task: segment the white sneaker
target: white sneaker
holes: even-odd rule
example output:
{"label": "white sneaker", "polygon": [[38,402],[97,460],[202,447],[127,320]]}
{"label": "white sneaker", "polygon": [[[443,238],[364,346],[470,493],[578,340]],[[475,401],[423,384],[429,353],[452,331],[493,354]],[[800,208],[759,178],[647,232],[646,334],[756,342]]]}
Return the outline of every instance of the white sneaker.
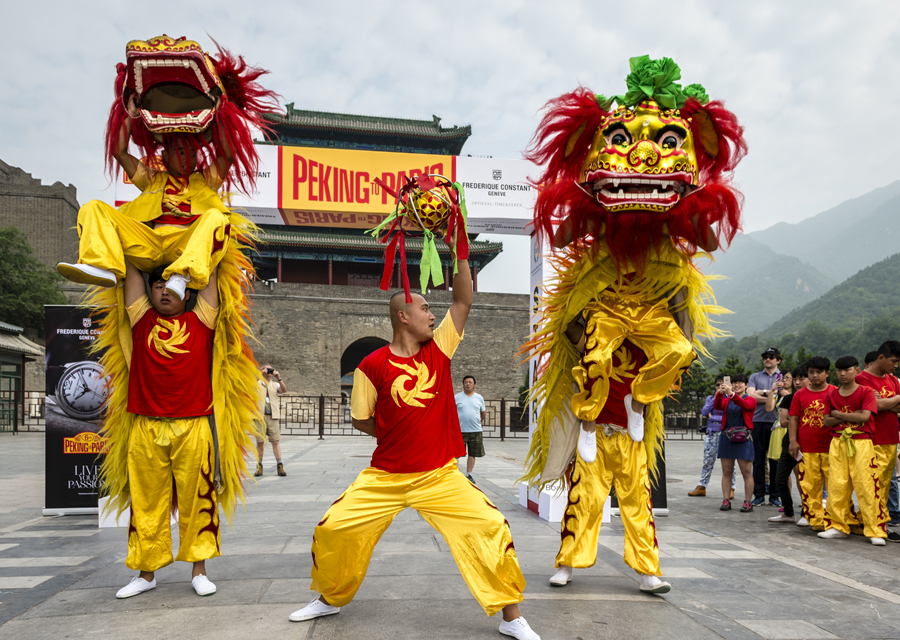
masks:
{"label": "white sneaker", "polygon": [[119,590],[116,594],[117,598],[122,599],[132,597],[144,592],[154,589],[156,586],[156,582],[155,578],[149,582],[139,576],[132,578],[128,585]]}
{"label": "white sneaker", "polygon": [[578,453],[582,460],[587,463],[591,463],[595,461],[597,452],[597,441],[596,426],[594,431],[587,431],[581,425],[577,445]]}
{"label": "white sneaker", "polygon": [[829,528],[824,531],[820,532],[817,534],[819,538],[828,539],[843,539],[848,538],[848,534],[834,528]]}
{"label": "white sneaker", "polygon": [[193,588],[197,595],[202,596],[206,596],[214,594],[216,591],[216,586],[205,575],[201,574],[193,578],[191,583]]}
{"label": "white sneaker", "polygon": [[573,572],[571,567],[564,565],[560,565],[557,571],[549,580],[550,585],[555,586],[564,586],[571,581]]}
{"label": "white sneaker", "polygon": [[319,617],[336,614],[340,612],[340,608],[329,605],[323,602],[317,598],[304,607],[290,614],[289,621],[303,621],[313,619]]}
{"label": "white sneaker", "polygon": [[511,621],[502,621],[499,626],[499,631],[501,634],[513,637],[519,640],[540,640],[540,636],[531,629],[524,617],[521,616]]}
{"label": "white sneaker", "polygon": [[796,523],[793,517],[782,514],[768,518],[768,522],[777,523]]}
{"label": "white sneaker", "polygon": [[186,276],[179,274],[173,274],[166,282],[166,288],[169,293],[180,301],[184,299],[186,286],[190,281],[190,276]]}
{"label": "white sneaker", "polygon": [[804,527],[809,527],[810,525],[808,521],[805,517],[802,517],[796,522],[797,526]]}
{"label": "white sneaker", "polygon": [[641,582],[640,591],[648,593],[661,594],[668,593],[671,589],[671,585],[668,583],[663,581],[658,577],[654,575],[640,574],[641,578]]}
{"label": "white sneaker", "polygon": [[883,538],[874,537],[869,539],[872,545],[877,546],[886,546],[886,540]]}
{"label": "white sneaker", "polygon": [[77,283],[107,287],[115,287],[117,283],[116,275],[109,270],[79,263],[65,263],[61,262],[57,264],[57,271],[68,280]]}
{"label": "white sneaker", "polygon": [[632,394],[627,394],[624,399],[624,402],[627,415],[628,427],[628,435],[636,442],[642,442],[644,434],[644,418],[643,413],[637,413],[632,408]]}

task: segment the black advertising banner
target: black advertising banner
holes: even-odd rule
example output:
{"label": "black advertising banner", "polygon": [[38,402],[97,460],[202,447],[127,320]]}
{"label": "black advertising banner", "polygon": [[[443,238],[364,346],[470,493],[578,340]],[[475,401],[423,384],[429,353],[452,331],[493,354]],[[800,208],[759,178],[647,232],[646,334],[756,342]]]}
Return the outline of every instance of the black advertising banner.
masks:
{"label": "black advertising banner", "polygon": [[45,310],[46,364],[45,412],[46,434],[45,459],[45,515],[96,513],[98,501],[99,455],[104,451],[105,440],[99,435],[102,408],[108,392],[107,385],[108,380],[97,361],[88,352],[99,331],[97,319],[90,316],[91,310],[74,306],[46,305]]}

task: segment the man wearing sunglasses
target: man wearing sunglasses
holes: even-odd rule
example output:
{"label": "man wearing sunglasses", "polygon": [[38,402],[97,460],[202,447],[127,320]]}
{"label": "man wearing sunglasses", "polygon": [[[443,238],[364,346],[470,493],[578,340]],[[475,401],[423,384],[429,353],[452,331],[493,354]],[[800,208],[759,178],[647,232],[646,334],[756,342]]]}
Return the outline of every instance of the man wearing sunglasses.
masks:
{"label": "man wearing sunglasses", "polygon": [[[753,419],[754,460],[753,465],[754,489],[754,499],[752,503],[755,507],[764,504],[766,494],[770,495],[770,505],[782,506],[775,485],[775,477],[777,470],[777,462],[769,460],[767,455],[772,427],[776,419],[776,411],[766,411],[766,399],[774,384],[781,375],[779,368],[782,358],[777,348],[769,347],[761,355],[765,369],[750,376],[747,389],[747,395],[756,398],[757,404]],[[766,467],[768,463],[770,484],[766,485]]]}

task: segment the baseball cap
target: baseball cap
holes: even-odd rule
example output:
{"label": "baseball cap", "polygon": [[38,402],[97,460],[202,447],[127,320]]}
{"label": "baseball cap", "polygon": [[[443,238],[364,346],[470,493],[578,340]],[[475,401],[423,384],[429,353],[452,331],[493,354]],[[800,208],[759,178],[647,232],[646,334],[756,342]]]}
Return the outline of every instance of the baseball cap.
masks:
{"label": "baseball cap", "polygon": [[760,356],[764,358],[767,356],[774,356],[777,358],[781,358],[782,356],[777,348],[769,347]]}

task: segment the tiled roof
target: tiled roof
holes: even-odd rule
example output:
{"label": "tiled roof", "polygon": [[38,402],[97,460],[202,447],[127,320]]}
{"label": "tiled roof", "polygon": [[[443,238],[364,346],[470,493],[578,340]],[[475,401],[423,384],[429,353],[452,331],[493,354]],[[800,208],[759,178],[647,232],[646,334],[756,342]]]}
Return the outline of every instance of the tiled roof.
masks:
{"label": "tiled roof", "polygon": [[14,353],[40,357],[44,356],[44,348],[21,335],[2,332],[0,335],[0,351],[14,352]]}
{"label": "tiled roof", "polygon": [[0,322],[0,331],[5,332],[20,334],[25,330],[21,327],[3,322]]}
{"label": "tiled roof", "polygon": [[357,115],[294,109],[292,102],[286,106],[286,114],[282,116],[266,116],[266,119],[274,123],[310,129],[317,129],[333,131],[346,131],[382,135],[399,135],[442,140],[444,139],[466,138],[472,134],[471,125],[448,127],[440,127],[440,118],[434,115],[431,120],[418,120]]}
{"label": "tiled roof", "polygon": [[[372,251],[383,252],[386,245],[377,242],[372,236],[366,235],[333,234],[309,232],[298,232],[263,230],[259,237],[259,245],[270,244],[301,247]],[[503,247],[502,242],[470,241],[470,253],[483,255],[501,252]],[[414,253],[421,253],[423,246],[423,238],[408,238],[406,242],[407,250]],[[437,241],[436,245],[440,254],[450,254],[449,248],[443,241]]]}

